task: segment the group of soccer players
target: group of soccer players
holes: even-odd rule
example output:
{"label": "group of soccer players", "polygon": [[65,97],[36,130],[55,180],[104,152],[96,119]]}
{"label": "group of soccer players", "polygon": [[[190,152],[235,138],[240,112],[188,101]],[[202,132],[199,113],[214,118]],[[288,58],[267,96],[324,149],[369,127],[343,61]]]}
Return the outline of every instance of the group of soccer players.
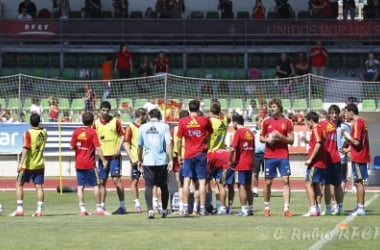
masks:
{"label": "group of soccer players", "polygon": [[[119,201],[119,207],[113,214],[126,214],[123,185],[121,179],[121,157],[120,152],[123,143],[132,166],[132,190],[136,213],[142,211],[139,199],[138,181],[146,167],[153,171],[151,175],[144,175],[145,182],[153,184],[157,182],[154,166],[169,171],[173,165],[178,178],[179,192],[179,213],[185,216],[189,214],[190,185],[194,186],[197,194],[192,210],[193,214],[206,215],[210,212],[207,208],[206,194],[214,180],[220,203],[216,214],[231,214],[234,197],[234,185],[237,184],[241,208],[235,215],[242,216],[254,215],[253,207],[252,176],[258,174],[260,161],[255,161],[255,145],[259,142],[265,144],[264,150],[260,149],[260,154],[264,153],[264,167],[265,183],[263,188],[264,208],[263,215],[267,217],[271,215],[270,204],[272,181],[280,174],[283,186],[284,216],[291,217],[290,204],[290,178],[291,172],[288,146],[294,143],[294,128],[292,122],[283,115],[283,107],[280,99],[274,97],[268,104],[269,116],[262,118],[259,135],[245,127],[243,116],[235,114],[232,118],[222,112],[222,107],[218,101],[213,101],[208,116],[200,112],[200,100],[193,100],[188,103],[188,111],[182,111],[178,125],[172,129],[172,134],[168,136],[165,125],[160,133],[158,123],[152,123],[141,131],[140,127],[150,118],[154,121],[158,120],[157,113],[140,108],[136,110],[136,119],[124,131],[120,119],[110,116],[111,104],[105,100],[100,107],[100,117],[94,121],[94,115],[88,112],[83,114],[84,127],[74,130],[70,146],[75,150],[75,164],[77,175],[79,208],[81,215],[89,215],[84,203],[84,186],[93,186],[97,215],[109,215],[105,208],[106,184],[109,174],[115,185]],[[352,215],[365,215],[364,203],[365,195],[363,181],[368,178],[367,165],[370,159],[369,151],[368,130],[366,123],[358,114],[358,107],[354,104],[348,104],[343,111],[348,122],[341,120],[341,111],[337,105],[332,105],[327,112],[318,114],[312,110],[305,116],[307,124],[312,131],[309,141],[310,148],[305,165],[307,166],[305,186],[310,208],[306,216],[321,216],[321,201],[324,194],[326,207],[324,215],[344,215],[343,202],[343,186],[347,170],[347,153],[351,152],[352,171],[357,193],[357,208],[353,211]],[[35,216],[42,216],[44,170],[43,151],[47,136],[45,130],[39,128],[39,119],[32,114],[31,119],[32,128],[25,132],[23,152],[18,170],[17,186],[17,209],[11,216],[23,216],[23,183],[33,180],[38,192],[37,210]],[[167,185],[166,174],[165,179],[158,181],[159,185],[150,190],[146,201],[149,206],[148,217],[154,219],[154,214],[159,210],[158,203],[159,189],[168,190],[162,185]],[[143,136],[147,141],[157,135],[151,143],[160,143],[153,155],[174,151],[169,160],[164,159],[155,165],[157,159],[153,159],[148,167],[144,157],[152,157],[152,149],[141,152],[144,145]],[[226,145],[228,127],[231,122],[234,129],[233,137],[230,145]],[[165,218],[168,195],[165,191],[160,200],[166,206],[161,213]],[[96,168],[95,153],[100,157]],[[335,206],[330,205],[332,201],[336,202]]]}

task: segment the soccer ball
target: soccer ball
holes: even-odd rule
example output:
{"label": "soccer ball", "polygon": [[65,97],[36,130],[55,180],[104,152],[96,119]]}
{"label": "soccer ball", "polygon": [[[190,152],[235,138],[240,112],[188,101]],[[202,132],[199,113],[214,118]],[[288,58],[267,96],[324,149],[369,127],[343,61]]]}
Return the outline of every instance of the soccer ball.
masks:
{"label": "soccer ball", "polygon": [[0,204],[0,216],[2,214],[3,210],[4,209],[2,204]]}

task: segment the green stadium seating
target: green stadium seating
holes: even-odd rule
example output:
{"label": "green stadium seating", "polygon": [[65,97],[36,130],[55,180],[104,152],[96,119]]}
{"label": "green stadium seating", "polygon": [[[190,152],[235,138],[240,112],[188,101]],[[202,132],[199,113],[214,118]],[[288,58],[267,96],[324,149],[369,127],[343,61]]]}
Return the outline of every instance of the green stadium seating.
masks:
{"label": "green stadium seating", "polygon": [[4,109],[6,106],[6,100],[4,98],[0,98],[0,105],[1,109]]}
{"label": "green stadium seating", "polygon": [[292,109],[291,104],[291,103],[290,99],[286,98],[285,98],[281,99],[281,100],[284,112],[288,112],[287,111]]}
{"label": "green stadium seating", "polygon": [[190,15],[190,18],[193,19],[202,19],[204,18],[204,14],[203,11],[192,11]]}
{"label": "green stadium seating", "polygon": [[35,54],[34,65],[32,66],[37,67],[48,67],[49,63],[49,54],[45,53],[37,53]]}
{"label": "green stadium seating", "polygon": [[341,54],[329,54],[329,56],[327,60],[328,60],[328,66],[331,68],[335,69],[339,69],[343,67],[343,60]]}
{"label": "green stadium seating", "polygon": [[[23,100],[22,105],[22,109],[25,111],[29,111],[31,104],[32,106],[32,102],[31,98],[27,98]],[[42,102],[41,104],[42,108],[45,109],[47,109],[45,108],[49,106],[48,105],[44,106],[43,107]]]}
{"label": "green stadium seating", "polygon": [[265,67],[268,68],[275,68],[280,59],[280,55],[278,54],[270,53],[272,54],[266,54],[264,59],[265,63]]}
{"label": "green stadium seating", "polygon": [[9,68],[7,67],[3,68],[5,67],[1,68],[0,72],[0,76],[10,76],[15,74],[14,69],[15,68]]}
{"label": "green stadium seating", "polygon": [[112,18],[113,16],[112,15],[112,11],[102,11],[101,13],[101,17],[104,18]]}
{"label": "green stadium seating", "polygon": [[215,11],[207,11],[206,16],[207,19],[219,19],[219,12]]}
{"label": "green stadium seating", "polygon": [[187,67],[189,68],[193,68],[200,67],[201,65],[201,55],[199,54],[187,54]]}
{"label": "green stadium seating", "polygon": [[[41,98],[40,103],[42,107],[44,110],[44,112],[48,112],[47,111],[49,107],[49,99],[47,98]],[[28,110],[30,106],[32,102],[31,103],[31,98],[29,98],[24,100],[24,110]],[[29,106],[27,106],[28,104]],[[30,102],[30,105],[29,104]]]}
{"label": "green stadium seating", "polygon": [[235,67],[240,68],[244,68],[245,64],[244,63],[244,54],[236,54],[235,57]]}
{"label": "green stadium seating", "polygon": [[235,55],[233,54],[221,54],[220,56],[219,54],[218,63],[219,67],[229,68],[230,67],[234,67],[234,63]]}
{"label": "green stadium seating", "polygon": [[264,70],[264,75],[265,79],[274,79],[276,74],[276,69],[272,68],[268,68]]}
{"label": "green stadium seating", "polygon": [[70,19],[78,19],[82,18],[82,12],[80,11],[75,11],[71,10],[69,16]]}
{"label": "green stadium seating", "polygon": [[237,80],[242,80],[247,79],[247,71],[246,73],[245,69],[239,68],[235,69],[234,68],[233,74],[233,78]]}
{"label": "green stadium seating", "polygon": [[[70,108],[70,104],[68,99],[66,98],[59,98],[59,106],[60,110],[64,111],[68,111]],[[83,106],[84,108],[84,105],[82,101]]]}
{"label": "green stadium seating", "polygon": [[79,56],[80,55],[76,54],[70,53],[72,54],[65,54],[64,57],[64,67],[70,67],[75,68],[79,66]]}
{"label": "green stadium seating", "polygon": [[205,54],[204,57],[204,67],[211,68],[216,68],[217,66],[217,58],[216,54]]}
{"label": "green stadium seating", "polygon": [[310,104],[311,105],[310,108],[312,110],[317,110],[315,111],[322,110],[323,110],[323,103],[322,99],[317,98],[319,99],[311,99]]}
{"label": "green stadium seating", "polygon": [[143,17],[143,12],[141,11],[131,11],[130,14],[129,18],[136,19],[142,19]]}
{"label": "green stadium seating", "polygon": [[181,68],[174,68],[170,70],[170,73],[178,76],[185,76],[184,70]]}
{"label": "green stadium seating", "polygon": [[241,110],[243,109],[245,105],[244,104],[243,99],[239,98],[231,98],[229,101],[229,109],[241,109]]}
{"label": "green stadium seating", "polygon": [[13,53],[5,53],[1,55],[2,59],[2,67],[13,67],[17,66],[17,54]]}
{"label": "green stadium seating", "polygon": [[103,65],[101,64],[97,65],[96,58],[94,54],[82,54],[80,57],[80,67],[87,68],[97,67],[101,67]]}
{"label": "green stadium seating", "polygon": [[183,58],[182,54],[172,54],[170,59],[169,61],[170,67],[177,68],[182,68],[183,66]]}
{"label": "green stadium seating", "polygon": [[21,53],[20,55],[19,53],[18,66],[21,67],[30,67],[34,66],[33,54],[31,53]]}
{"label": "green stadium seating", "polygon": [[308,107],[306,99],[302,98],[298,98],[293,100],[293,110],[297,111],[300,110],[307,110]]}
{"label": "green stadium seating", "polygon": [[238,11],[236,17],[238,19],[249,19],[250,17],[250,15],[248,11]]}
{"label": "green stadium seating", "polygon": [[232,69],[230,68],[219,68],[217,71],[217,77],[215,78],[219,79],[228,80],[232,78]]}
{"label": "green stadium seating", "polygon": [[43,68],[31,68],[30,70],[30,74],[33,76],[38,77],[46,77],[45,69]]}
{"label": "green stadium seating", "polygon": [[84,110],[84,102],[79,98],[76,98],[72,99],[70,110],[71,109],[73,111],[77,111]]}
{"label": "green stadium seating", "polygon": [[22,107],[22,103],[20,102],[19,98],[8,98],[7,105],[8,108],[14,111],[15,111]]}
{"label": "green stadium seating", "polygon": [[30,68],[24,67],[20,67],[16,69],[16,72],[22,74],[29,75],[30,73]]}
{"label": "green stadium seating", "polygon": [[363,63],[360,57],[360,54],[356,53],[352,53],[354,54],[346,54],[345,57],[345,65],[347,69],[353,69],[362,68],[360,67],[364,64]]}
{"label": "green stadium seating", "polygon": [[376,101],[373,99],[363,99],[362,102],[362,111],[370,112],[375,111],[377,110]]}
{"label": "green stadium seating", "polygon": [[62,74],[62,78],[65,80],[75,80],[77,76],[76,71],[76,69],[74,68],[64,68]]}
{"label": "green stadium seating", "polygon": [[201,72],[199,68],[189,68],[188,70],[187,68],[186,75],[188,77],[197,78],[201,77]]}
{"label": "green stadium seating", "polygon": [[210,68],[204,68],[203,71],[202,77],[205,77],[212,76],[212,78],[215,78],[216,76],[216,69],[212,67]]}
{"label": "green stadium seating", "polygon": [[50,62],[49,67],[53,67],[60,68],[60,55],[55,53],[54,54],[50,54]]}
{"label": "green stadium seating", "polygon": [[47,70],[47,74],[46,74],[48,78],[51,78],[55,79],[60,78],[61,74],[60,69],[58,68],[50,68],[48,69]]}
{"label": "green stadium seating", "polygon": [[264,56],[261,54],[249,54],[248,57],[248,61],[249,67],[253,67],[260,68],[264,67],[265,63],[264,60]]}
{"label": "green stadium seating", "polygon": [[307,11],[298,11],[298,13],[297,18],[300,19],[306,19],[310,18],[310,11],[306,10]]}

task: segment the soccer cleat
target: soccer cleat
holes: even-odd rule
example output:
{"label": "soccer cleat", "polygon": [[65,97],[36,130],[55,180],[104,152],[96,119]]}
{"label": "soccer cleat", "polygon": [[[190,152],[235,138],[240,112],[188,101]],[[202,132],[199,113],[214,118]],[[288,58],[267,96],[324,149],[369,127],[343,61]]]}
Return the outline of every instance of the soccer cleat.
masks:
{"label": "soccer cleat", "polygon": [[110,213],[104,210],[100,210],[102,211],[97,211],[95,214],[95,215],[100,216],[110,216],[113,214],[111,213]]}
{"label": "soccer cleat", "polygon": [[333,212],[330,210],[325,210],[323,213],[324,216],[329,216],[333,215]]}
{"label": "soccer cleat", "polygon": [[162,211],[161,214],[161,218],[167,218],[167,212],[166,211]]}
{"label": "soccer cleat", "polygon": [[184,209],[182,215],[184,217],[188,217],[189,215],[189,213],[187,209]]}
{"label": "soccer cleat", "polygon": [[337,215],[340,216],[345,216],[345,211],[343,210],[338,210],[338,211]]}
{"label": "soccer cleat", "polygon": [[18,210],[14,211],[13,213],[9,214],[9,216],[14,217],[19,217],[24,216],[24,211],[16,211]]}
{"label": "soccer cleat", "polygon": [[259,197],[259,194],[257,193],[253,193],[253,197]]}
{"label": "soccer cleat", "polygon": [[219,209],[217,213],[219,215],[227,215],[227,210],[225,209]]}
{"label": "soccer cleat", "polygon": [[234,215],[238,216],[242,216],[240,217],[247,216],[248,216],[248,213],[245,212],[241,210],[242,211],[240,211]]}
{"label": "soccer cleat", "polygon": [[158,205],[154,207],[154,212],[156,213],[160,213],[160,207]]}
{"label": "soccer cleat", "polygon": [[112,213],[112,214],[117,215],[126,214],[126,209],[121,207],[120,207],[119,208]]}
{"label": "soccer cleat", "polygon": [[137,213],[141,213],[142,211],[142,209],[140,205],[136,206],[135,207],[135,212]]}
{"label": "soccer cleat", "polygon": [[197,210],[193,210],[192,215],[199,215],[198,211]]}
{"label": "soccer cleat", "polygon": [[42,216],[42,212],[36,212],[32,214],[32,217],[41,217]]}
{"label": "soccer cleat", "polygon": [[89,216],[92,214],[87,211],[83,211],[79,213],[81,214],[79,215],[84,216]]}
{"label": "soccer cleat", "polygon": [[154,219],[155,213],[153,210],[149,210],[148,213],[148,219]]}
{"label": "soccer cleat", "polygon": [[263,215],[265,216],[263,217],[269,217],[271,213],[270,214],[270,209],[264,209]]}
{"label": "soccer cleat", "polygon": [[313,217],[320,216],[320,212],[316,211],[310,211],[305,214],[301,216],[305,217]]}
{"label": "soccer cleat", "polygon": [[354,216],[365,216],[366,214],[365,210],[363,209],[356,209],[349,215]]}
{"label": "soccer cleat", "polygon": [[199,215],[202,216],[207,216],[210,214],[204,209],[202,209],[199,211]]}
{"label": "soccer cleat", "polygon": [[249,216],[253,216],[254,214],[253,210],[248,210],[247,215]]}
{"label": "soccer cleat", "polygon": [[290,210],[285,210],[283,213],[284,216],[287,217],[292,217],[292,214]]}

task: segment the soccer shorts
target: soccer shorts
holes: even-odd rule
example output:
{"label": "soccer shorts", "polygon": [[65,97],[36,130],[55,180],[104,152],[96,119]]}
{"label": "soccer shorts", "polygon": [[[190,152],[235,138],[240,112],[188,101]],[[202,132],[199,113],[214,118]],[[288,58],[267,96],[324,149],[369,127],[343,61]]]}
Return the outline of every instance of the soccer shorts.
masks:
{"label": "soccer shorts", "polygon": [[138,169],[138,168],[137,164],[132,164],[131,169],[131,176],[132,180],[137,179],[139,179],[141,177],[141,173]]}
{"label": "soccer shorts", "polygon": [[99,173],[98,175],[98,170],[94,168],[95,169],[78,169],[76,170],[77,184],[79,186],[83,186],[92,187],[96,186],[100,184]]}
{"label": "soccer shorts", "polygon": [[258,174],[261,171],[259,170],[264,171],[264,153],[255,153],[254,156],[254,165],[253,172]]}
{"label": "soccer shorts", "polygon": [[362,180],[368,179],[368,176],[367,163],[360,163],[352,162],[352,172],[353,178],[355,182]]}
{"label": "soccer shorts", "polygon": [[245,171],[236,171],[235,174],[235,183],[243,185],[251,185],[252,179],[252,170],[249,170]]}
{"label": "soccer shorts", "polygon": [[22,170],[18,173],[17,177],[17,181],[21,183],[21,184],[28,183],[32,180],[33,183],[36,184],[43,184],[44,182],[44,170],[38,171],[39,172],[34,171]]}
{"label": "soccer shorts", "polygon": [[285,158],[271,158],[269,159],[265,159],[265,179],[270,179],[278,177],[278,172],[279,170],[280,176],[290,176],[291,174],[289,159]]}
{"label": "soccer shorts", "polygon": [[144,177],[145,185],[148,186],[156,186],[163,187],[163,186],[168,184],[168,176],[167,165],[161,165],[157,166],[143,166],[144,172]]}
{"label": "soccer shorts", "polygon": [[207,152],[203,152],[198,155],[192,158],[188,159],[184,159],[183,170],[183,177],[193,178],[193,179],[197,180],[202,179],[206,179],[207,175]]}
{"label": "soccer shorts", "polygon": [[221,173],[218,174],[216,178],[219,183],[223,185],[233,185],[235,182],[235,171],[233,169],[229,168],[227,169],[223,169]]}
{"label": "soccer shorts", "polygon": [[120,177],[121,175],[121,158],[119,157],[114,157],[116,158],[108,159],[108,165],[107,169],[105,169],[101,160],[98,161],[98,167],[99,175],[100,179],[107,179],[110,173],[111,177]]}
{"label": "soccer shorts", "polygon": [[348,168],[348,164],[346,163],[341,163],[341,181],[343,182],[347,182],[347,176]]}
{"label": "soccer shorts", "polygon": [[306,171],[305,181],[307,182],[320,183],[324,184],[325,180],[325,178],[326,170],[324,169],[319,168],[315,167],[308,167]]}
{"label": "soccer shorts", "polygon": [[325,184],[328,185],[332,185],[336,186],[341,185],[342,178],[341,167],[341,163],[339,162],[335,163],[331,163],[327,166],[326,173],[326,180]]}

